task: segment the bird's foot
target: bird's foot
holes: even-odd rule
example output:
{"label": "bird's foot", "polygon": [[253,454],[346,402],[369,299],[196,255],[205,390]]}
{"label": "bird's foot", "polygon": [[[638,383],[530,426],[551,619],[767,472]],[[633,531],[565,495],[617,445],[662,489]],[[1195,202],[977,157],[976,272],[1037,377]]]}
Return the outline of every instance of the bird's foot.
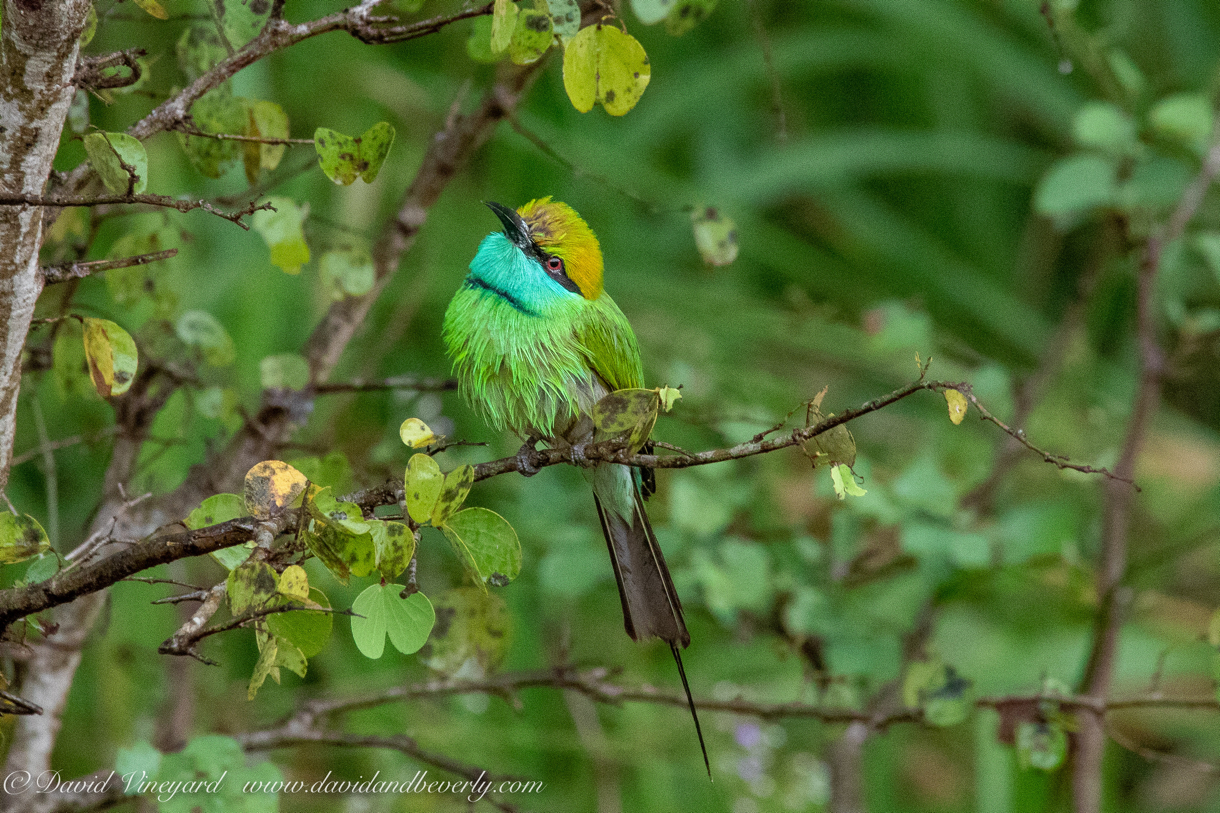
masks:
{"label": "bird's foot", "polygon": [[595,464],[585,456],[586,443],[578,443],[569,447],[569,462],[573,465],[580,467],[590,467]]}
{"label": "bird's foot", "polygon": [[518,470],[523,476],[531,477],[539,472],[540,468],[533,463],[534,456],[536,452],[537,439],[528,439],[520,448],[516,454],[516,458]]}

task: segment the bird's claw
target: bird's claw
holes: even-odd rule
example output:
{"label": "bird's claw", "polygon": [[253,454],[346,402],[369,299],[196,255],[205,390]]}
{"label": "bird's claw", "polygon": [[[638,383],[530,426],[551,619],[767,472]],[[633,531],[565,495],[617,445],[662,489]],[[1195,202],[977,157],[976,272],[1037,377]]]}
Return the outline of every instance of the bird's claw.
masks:
{"label": "bird's claw", "polygon": [[573,444],[569,449],[569,462],[575,466],[584,467],[588,467],[592,465],[585,454],[586,443]]}
{"label": "bird's claw", "polygon": [[533,458],[536,451],[535,445],[538,441],[535,440],[531,441],[526,441],[517,452],[516,457],[518,471],[525,477],[532,477],[540,471],[540,468],[533,463]]}

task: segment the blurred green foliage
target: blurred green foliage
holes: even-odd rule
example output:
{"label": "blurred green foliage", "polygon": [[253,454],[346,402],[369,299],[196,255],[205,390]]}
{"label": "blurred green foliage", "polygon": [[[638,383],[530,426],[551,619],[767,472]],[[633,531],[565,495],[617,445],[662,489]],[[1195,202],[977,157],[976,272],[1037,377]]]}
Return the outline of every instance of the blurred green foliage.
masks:
{"label": "blurred green foliage", "polygon": [[[653,437],[692,450],[733,445],[768,429],[829,386],[821,410],[838,413],[914,379],[930,356],[932,378],[970,381],[981,401],[1040,447],[1098,467],[1115,462],[1135,389],[1134,295],[1140,244],[1176,207],[1214,138],[1220,10],[1212,1],[1056,0],[1041,13],[1034,0],[727,0],[681,37],[622,16],[648,54],[652,81],[628,116],[576,112],[554,53],[516,116],[451,183],[342,361],[335,379],[449,375],[440,339],[441,315],[481,237],[497,227],[480,200],[514,205],[549,194],[574,206],[601,238],[608,287],[638,333],[649,386],[682,386],[683,399],[658,421]],[[1092,573],[1101,523],[1101,478],[1058,469],[1034,453],[1004,456],[1005,435],[973,417],[953,427],[940,396],[925,392],[852,424],[863,495],[836,499],[829,474],[793,451],[660,475],[650,509],[693,633],[685,664],[696,697],[896,712],[906,700],[946,725],[896,724],[863,745],[862,782],[871,811],[1068,810],[1062,729],[1030,723],[1000,743],[1001,716],[967,701],[1076,685],[1082,672],[1096,607]],[[470,61],[466,45],[477,19],[404,44],[370,47],[339,33],[313,39],[246,68],[230,82],[237,98],[277,101],[298,139],[324,128],[355,134],[387,121],[397,135],[375,181],[338,187],[319,170],[314,149],[296,144],[259,182],[282,203],[280,241],[200,213],[65,212],[43,258],[54,263],[87,243],[89,259],[177,247],[176,258],[47,290],[40,315],[71,312],[118,322],[134,335],[143,356],[190,365],[192,386],[174,395],[155,421],[129,493],[169,491],[257,405],[262,384],[295,380],[286,364],[331,301],[369,290],[360,270],[438,127],[494,79],[496,66]],[[843,725],[703,712],[716,783],[708,785],[684,709],[638,703],[602,707],[547,689],[526,689],[515,699],[469,695],[396,703],[348,715],[350,731],[414,737],[422,749],[547,784],[540,795],[504,798],[524,809],[591,810],[609,796],[627,810],[821,810],[828,804]],[[1213,696],[1215,648],[1205,637],[1220,585],[1220,200],[1211,192],[1186,238],[1166,248],[1157,294],[1159,337],[1168,358],[1164,405],[1143,444],[1130,559],[1131,617],[1122,634],[1115,695]],[[364,657],[343,620],[301,680],[290,674],[245,700],[260,651],[248,631],[208,639],[215,669],[155,652],[190,613],[151,602],[164,587],[121,582],[75,681],[54,761],[66,777],[113,767],[118,751],[153,739],[184,692],[199,735],[268,726],[310,697],[367,694],[432,675],[417,656]],[[622,680],[677,690],[668,651],[628,640],[593,509],[577,472],[553,466],[534,478],[500,477],[477,484],[468,499],[507,518],[519,536],[525,561],[494,614],[512,629],[508,651],[457,659],[451,642],[425,658],[448,669],[473,660],[526,671],[566,662],[623,668]],[[29,345],[53,350],[54,366],[25,377],[17,452],[76,435],[85,440],[14,467],[8,497],[42,522],[61,554],[79,543],[97,505],[110,446],[111,408],[80,383],[80,331],[69,322],[33,332]],[[294,446],[336,491],[401,477],[410,453],[397,437],[402,420],[417,416],[439,434],[489,445],[451,447],[438,458],[446,471],[514,452],[515,440],[493,435],[455,395],[396,390],[320,396]],[[1206,810],[1220,804],[1217,779],[1138,750],[1220,760],[1215,714],[1152,707],[1111,715],[1124,741],[1106,759],[1107,811]],[[185,8],[165,22],[102,2],[91,54],[138,46],[151,54],[141,92],[88,101],[89,124],[119,133],[199,71],[175,60]],[[216,199],[246,191],[238,150],[188,158],[178,140],[161,135],[146,142],[149,192]],[[284,778],[386,776],[406,782],[419,765],[394,751],[309,746],[272,753]],[[466,606],[463,569],[438,531],[425,530],[418,547],[418,583],[440,609]],[[739,251],[731,265],[705,266],[690,219],[710,206],[733,222]],[[465,810],[458,797],[370,795],[361,810]],[[314,560],[306,570],[336,608],[348,608],[379,576],[339,584]],[[217,562],[182,561],[147,575],[209,585],[225,577]],[[55,167],[66,172],[87,158],[81,141],[67,132]],[[281,809],[336,810],[336,799],[289,794]],[[329,1],[288,3],[290,21],[334,12]],[[200,178],[200,158],[233,165],[220,179]],[[452,13],[460,4],[435,0],[418,14]],[[25,573],[21,564],[0,571],[6,587]]]}

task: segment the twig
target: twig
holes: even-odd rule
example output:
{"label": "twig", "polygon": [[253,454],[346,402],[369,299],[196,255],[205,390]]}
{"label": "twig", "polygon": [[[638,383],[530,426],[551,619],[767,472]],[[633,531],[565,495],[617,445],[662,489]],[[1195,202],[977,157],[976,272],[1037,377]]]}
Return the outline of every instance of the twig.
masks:
{"label": "twig", "polygon": [[26,205],[52,207],[89,207],[122,204],[136,204],[175,209],[183,213],[199,209],[234,223],[247,231],[250,227],[241,219],[260,210],[276,211],[270,203],[257,204],[252,202],[242,210],[235,212],[222,211],[206,200],[185,200],[163,195],[133,193],[124,195],[108,195],[75,197],[69,196],[49,196],[18,194],[0,194],[0,205]]}
{"label": "twig", "polygon": [[[1200,169],[1162,230],[1147,238],[1140,260],[1137,282],[1136,316],[1139,357],[1138,383],[1127,428],[1115,470],[1119,478],[1132,478],[1139,453],[1160,401],[1165,365],[1164,353],[1157,340],[1156,284],[1164,247],[1181,235],[1202,204],[1207,191],[1220,173],[1220,137],[1215,138]],[[1113,479],[1104,484],[1103,522],[1095,588],[1101,602],[1081,685],[1081,694],[1101,698],[1109,692],[1118,648],[1118,640],[1130,591],[1123,588],[1127,563],[1133,495],[1130,490],[1118,487]],[[1076,813],[1098,813],[1102,803],[1102,762],[1106,738],[1103,718],[1096,713],[1077,714],[1077,731],[1073,743],[1072,791]],[[1213,130],[1220,133],[1218,116]]]}
{"label": "twig", "polygon": [[354,379],[344,382],[323,383],[315,386],[315,393],[323,394],[369,392],[391,390],[408,390],[422,392],[443,392],[457,390],[457,380],[450,378],[420,377],[407,375],[391,377],[379,380]]}
{"label": "twig", "polygon": [[315,143],[315,139],[289,138],[272,138],[257,136],[252,136],[224,133],[213,133],[200,130],[195,127],[180,122],[169,128],[185,135],[224,141],[227,140],[270,145],[301,145],[306,144],[311,145]]}
{"label": "twig", "polygon": [[57,284],[75,279],[80,279],[98,272],[128,267],[138,266],[174,257],[179,252],[176,247],[160,251],[111,260],[99,260],[67,263],[54,266],[43,267],[41,271],[45,285]]}

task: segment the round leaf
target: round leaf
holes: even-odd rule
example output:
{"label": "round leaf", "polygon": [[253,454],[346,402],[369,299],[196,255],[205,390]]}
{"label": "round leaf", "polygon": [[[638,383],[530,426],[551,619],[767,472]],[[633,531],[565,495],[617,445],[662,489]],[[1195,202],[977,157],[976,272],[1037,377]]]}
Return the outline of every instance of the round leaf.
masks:
{"label": "round leaf", "polygon": [[417,592],[405,599],[399,597],[400,587],[390,584],[374,584],[364,590],[353,603],[352,631],[353,639],[361,653],[371,659],[379,659],[384,651],[385,639],[388,635],[393,646],[405,655],[419,650],[426,642],[437,619],[432,605],[423,593]]}
{"label": "round leaf", "polygon": [[507,650],[511,631],[511,616],[503,599],[498,594],[470,587],[448,590],[435,600],[434,605],[438,623],[432,635],[420,654],[421,659],[428,667],[451,677],[462,679],[480,679],[495,671],[502,661]]}
{"label": "round leaf", "polygon": [[175,324],[175,333],[184,344],[200,349],[204,359],[209,365],[220,367],[232,364],[236,355],[234,344],[228,333],[216,318],[207,312],[193,309],[182,314]]}
{"label": "round leaf", "polygon": [[369,253],[362,249],[349,248],[325,252],[320,260],[319,269],[322,280],[332,299],[338,301],[348,297],[361,296],[371,291],[375,283],[375,270]]}
{"label": "round leaf", "polygon": [[83,332],[84,348],[91,378],[98,393],[104,398],[123,394],[129,389],[136,375],[138,364],[138,353],[133,339],[123,328],[115,323],[105,319],[85,318]]}
{"label": "round leaf", "polygon": [[437,438],[429,426],[418,418],[409,418],[402,423],[399,430],[400,438],[404,444],[412,448],[423,448]]}
{"label": "round leaf", "polygon": [[90,161],[105,185],[112,192],[119,195],[143,192],[147,185],[147,155],[144,145],[137,139],[124,133],[95,132],[84,137],[84,145]]}
{"label": "round leaf", "polygon": [[378,521],[372,525],[371,533],[375,544],[377,568],[384,578],[391,581],[404,571],[415,553],[416,538],[409,527],[403,523],[390,521]]}
{"label": "round leaf", "polygon": [[550,13],[527,9],[519,13],[508,49],[511,61],[519,65],[526,65],[537,61],[549,48],[553,40],[552,19]]}
{"label": "round leaf", "polygon": [[308,204],[299,206],[292,199],[272,196],[268,200],[275,210],[258,210],[251,217],[251,225],[264,239],[270,250],[271,263],[289,274],[298,274],[302,265],[310,260],[310,252],[303,233],[303,223],[308,213]]}
{"label": "round leaf", "polygon": [[[329,639],[333,626],[333,615],[329,612],[304,609],[304,610],[276,613],[267,617],[268,629],[277,637],[288,641],[299,649],[304,657],[310,658],[320,653]],[[318,588],[310,588],[306,602],[329,610],[331,606],[329,599]]]}
{"label": "round leaf", "polygon": [[468,574],[477,585],[491,584],[495,586],[501,586],[515,579],[520,572],[522,561],[522,550],[515,530],[502,516],[486,508],[476,507],[462,510],[452,515],[441,528],[444,534],[458,555]]}
{"label": "round leaf", "polygon": [[19,516],[6,512],[0,514],[0,564],[11,564],[34,557],[50,549],[50,543],[44,528],[29,514]]}
{"label": "round leaf", "polygon": [[431,515],[443,488],[445,478],[434,458],[424,454],[415,454],[408,462],[404,479],[404,490],[406,506],[409,516],[418,524],[426,523]]}
{"label": "round leaf", "polygon": [[436,527],[442,526],[452,514],[458,510],[464,502],[474,482],[474,469],[468,465],[462,465],[450,472],[446,476],[439,496],[429,516],[431,524]]}
{"label": "round leaf", "polygon": [[734,221],[715,208],[709,207],[694,210],[691,215],[696,246],[705,263],[714,266],[723,266],[731,264],[736,258],[738,253],[737,233]]}
{"label": "round leaf", "polygon": [[643,47],[636,39],[614,27],[597,24],[580,30],[565,48],[563,71],[565,89],[574,107],[581,112],[588,112],[595,102],[601,103],[608,114],[620,116],[631,110],[639,100],[647,86],[650,78],[650,65]]}
{"label": "round leaf", "polygon": [[302,356],[290,353],[267,356],[260,361],[260,376],[261,386],[265,389],[303,390],[309,384],[310,372],[307,360]]}
{"label": "round leaf", "polygon": [[244,480],[244,493],[246,508],[252,516],[261,519],[266,519],[277,515],[293,504],[303,492],[307,483],[305,476],[288,464],[278,460],[262,461],[250,469]]}
{"label": "round leaf", "polygon": [[964,419],[968,408],[968,403],[966,398],[962,393],[955,389],[948,389],[943,393],[947,402],[950,420],[955,425],[960,425]]}

